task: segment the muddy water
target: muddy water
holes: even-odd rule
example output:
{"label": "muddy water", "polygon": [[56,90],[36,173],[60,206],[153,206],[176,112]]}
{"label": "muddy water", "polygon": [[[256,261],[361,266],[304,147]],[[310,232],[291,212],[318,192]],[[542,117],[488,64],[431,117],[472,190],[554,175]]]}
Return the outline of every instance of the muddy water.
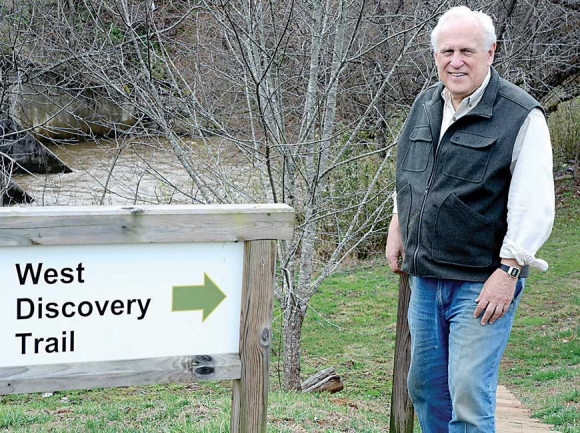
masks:
{"label": "muddy water", "polygon": [[63,174],[35,175],[17,175],[13,178],[24,190],[34,197],[36,205],[108,205],[190,203],[195,202],[192,181],[167,144],[158,142],[126,142],[102,141],[98,143],[82,143],[57,146],[51,146],[50,150],[72,169],[73,173]]}

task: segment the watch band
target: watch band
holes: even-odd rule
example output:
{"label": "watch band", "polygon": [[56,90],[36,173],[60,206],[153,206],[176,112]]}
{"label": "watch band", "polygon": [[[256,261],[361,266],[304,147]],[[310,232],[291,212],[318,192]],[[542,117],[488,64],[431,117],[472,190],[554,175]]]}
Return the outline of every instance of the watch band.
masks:
{"label": "watch band", "polygon": [[522,271],[516,267],[512,267],[504,264],[500,264],[499,270],[500,269],[504,271],[511,277],[515,279],[519,278],[520,272]]}

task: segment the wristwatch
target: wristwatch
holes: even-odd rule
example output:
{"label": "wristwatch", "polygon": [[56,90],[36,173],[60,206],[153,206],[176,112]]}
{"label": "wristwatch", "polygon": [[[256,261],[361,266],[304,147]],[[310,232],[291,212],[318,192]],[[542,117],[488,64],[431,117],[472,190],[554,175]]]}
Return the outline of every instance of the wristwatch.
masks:
{"label": "wristwatch", "polygon": [[515,279],[519,278],[520,272],[522,271],[516,267],[512,267],[504,264],[500,264],[499,270],[500,269],[504,271],[511,277]]}

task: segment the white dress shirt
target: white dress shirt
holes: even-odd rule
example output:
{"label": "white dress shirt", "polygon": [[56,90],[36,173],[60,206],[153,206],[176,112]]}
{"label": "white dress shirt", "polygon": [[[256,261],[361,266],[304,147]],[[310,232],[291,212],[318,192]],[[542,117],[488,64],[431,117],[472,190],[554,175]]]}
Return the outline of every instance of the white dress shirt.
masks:
{"label": "white dress shirt", "polygon": [[[511,168],[512,176],[508,197],[507,232],[500,251],[500,258],[515,259],[520,266],[529,265],[542,271],[548,270],[548,264],[543,260],[535,258],[535,254],[550,235],[554,218],[554,187],[552,169],[552,150],[547,122],[541,110],[536,108],[531,111],[522,125],[516,138],[513,150]],[[463,100],[457,110],[452,106],[450,92],[445,88],[441,95],[445,101],[440,139],[451,124],[466,114],[478,104],[490,79],[490,72],[482,84],[472,95]],[[393,196],[395,205],[393,212],[396,213],[396,192]]]}

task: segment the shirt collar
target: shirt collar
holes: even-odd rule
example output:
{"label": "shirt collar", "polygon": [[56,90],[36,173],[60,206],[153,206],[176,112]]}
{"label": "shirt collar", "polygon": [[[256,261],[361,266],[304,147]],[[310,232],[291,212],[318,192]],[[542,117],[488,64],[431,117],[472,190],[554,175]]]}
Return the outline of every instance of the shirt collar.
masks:
{"label": "shirt collar", "polygon": [[[483,96],[485,90],[490,80],[491,74],[491,70],[489,70],[482,84],[469,96],[463,99],[459,107],[467,107],[470,109],[474,107],[479,103]],[[441,95],[447,105],[453,106],[452,104],[451,95],[448,89],[444,87]]]}

